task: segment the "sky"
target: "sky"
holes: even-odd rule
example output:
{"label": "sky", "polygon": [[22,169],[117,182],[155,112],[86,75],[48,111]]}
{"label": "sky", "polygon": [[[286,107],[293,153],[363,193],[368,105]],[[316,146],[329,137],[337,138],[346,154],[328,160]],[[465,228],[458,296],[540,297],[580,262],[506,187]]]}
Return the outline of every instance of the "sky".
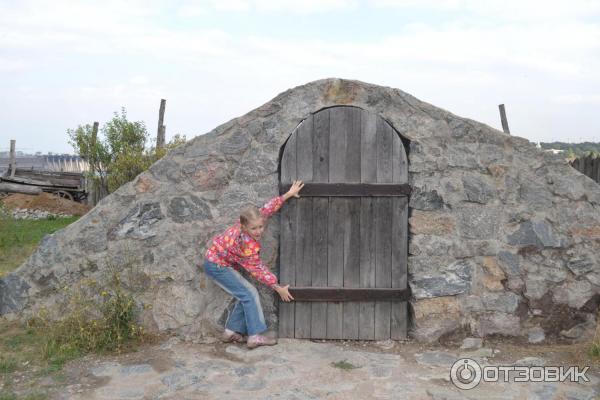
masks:
{"label": "sky", "polygon": [[144,121],[152,137],[156,135],[160,99],[166,99],[165,123],[167,140],[180,133],[190,139],[262,105],[289,88],[320,79],[338,77],[398,88],[428,103],[501,130],[498,105],[505,104],[511,133],[534,142],[567,142],[600,141],[600,1],[476,0],[152,0],[136,1],[0,0],[0,151],[7,151],[10,139],[17,139],[17,150],[31,152],[73,153],[66,131],[98,120],[101,126],[124,106],[131,121]]}

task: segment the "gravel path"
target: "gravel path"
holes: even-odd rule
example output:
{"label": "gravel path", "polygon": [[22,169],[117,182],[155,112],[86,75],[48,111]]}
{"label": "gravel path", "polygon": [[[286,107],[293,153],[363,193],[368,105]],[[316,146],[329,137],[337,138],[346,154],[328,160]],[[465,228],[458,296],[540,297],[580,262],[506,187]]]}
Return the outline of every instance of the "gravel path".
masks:
{"label": "gravel path", "polygon": [[[478,399],[558,399],[600,399],[599,378],[589,372],[590,383],[495,383],[483,382],[472,390],[460,390],[449,381],[450,366],[459,358],[467,356],[490,365],[500,365],[491,349],[462,350],[456,349],[428,350],[409,343],[386,343],[345,346],[335,342],[323,342],[304,340],[280,339],[278,345],[247,350],[244,345],[216,343],[192,344],[173,338],[140,352],[107,359],[84,359],[68,366],[71,384],[56,398],[88,400],[97,399],[217,399],[221,400],[258,399],[272,400],[363,399],[425,399],[429,400]],[[529,357],[525,362],[550,364],[544,359]]]}

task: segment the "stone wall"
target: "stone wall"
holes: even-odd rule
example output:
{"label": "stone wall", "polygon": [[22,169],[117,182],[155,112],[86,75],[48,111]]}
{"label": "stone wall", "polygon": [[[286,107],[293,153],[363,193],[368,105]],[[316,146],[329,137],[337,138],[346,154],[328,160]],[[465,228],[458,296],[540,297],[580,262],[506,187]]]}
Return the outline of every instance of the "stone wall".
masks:
{"label": "stone wall", "polygon": [[[307,114],[333,105],[353,105],[381,115],[409,142],[409,182],[413,188],[409,206],[409,285],[413,292],[411,334],[416,340],[431,341],[452,333],[523,335],[533,332],[548,336],[571,332],[593,323],[600,289],[600,186],[569,166],[560,156],[545,153],[523,138],[507,135],[480,123],[465,119],[420,101],[400,90],[353,81],[326,79],[290,89],[264,105],[178,147],[130,183],[100,202],[91,212],[67,228],[45,238],[36,252],[15,272],[0,282],[0,314],[10,317],[27,317],[44,305],[56,310],[62,296],[60,288],[85,278],[101,280],[107,265],[136,265],[136,279],[147,284],[138,298],[144,326],[159,331],[171,330],[191,339],[214,334],[224,319],[232,301],[218,286],[205,278],[199,266],[208,239],[234,221],[240,208],[248,202],[260,204],[277,194],[279,152],[287,137]],[[273,218],[263,239],[263,259],[277,271],[278,217]],[[276,327],[276,302],[273,293],[259,285],[268,325]]]}

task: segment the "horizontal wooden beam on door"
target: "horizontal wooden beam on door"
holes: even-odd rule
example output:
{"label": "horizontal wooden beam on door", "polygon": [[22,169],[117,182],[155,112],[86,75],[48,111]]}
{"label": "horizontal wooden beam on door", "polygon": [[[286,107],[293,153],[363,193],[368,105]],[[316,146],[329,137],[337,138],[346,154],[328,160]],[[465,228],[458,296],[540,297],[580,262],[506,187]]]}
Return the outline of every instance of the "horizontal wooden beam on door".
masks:
{"label": "horizontal wooden beam on door", "polygon": [[410,289],[376,288],[343,288],[321,287],[290,287],[289,291],[295,301],[333,301],[337,302],[344,301],[406,301],[410,298]]}
{"label": "horizontal wooden beam on door", "polygon": [[[300,192],[300,197],[343,197],[394,196],[408,196],[411,191],[410,184],[367,184],[361,183],[357,184],[345,183],[306,183]],[[286,193],[290,188],[292,184],[280,184],[280,194]]]}

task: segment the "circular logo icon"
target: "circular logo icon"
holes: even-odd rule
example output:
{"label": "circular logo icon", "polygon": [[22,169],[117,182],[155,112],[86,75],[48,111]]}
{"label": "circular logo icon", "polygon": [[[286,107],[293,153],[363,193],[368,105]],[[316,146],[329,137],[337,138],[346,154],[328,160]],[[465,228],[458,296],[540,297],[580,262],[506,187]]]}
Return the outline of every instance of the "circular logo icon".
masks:
{"label": "circular logo icon", "polygon": [[480,383],[482,376],[482,370],[479,364],[473,360],[468,358],[464,358],[456,361],[451,367],[450,376],[452,383],[457,387],[464,390],[472,389]]}

